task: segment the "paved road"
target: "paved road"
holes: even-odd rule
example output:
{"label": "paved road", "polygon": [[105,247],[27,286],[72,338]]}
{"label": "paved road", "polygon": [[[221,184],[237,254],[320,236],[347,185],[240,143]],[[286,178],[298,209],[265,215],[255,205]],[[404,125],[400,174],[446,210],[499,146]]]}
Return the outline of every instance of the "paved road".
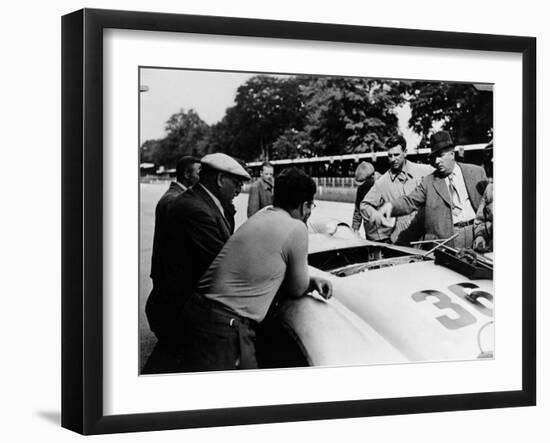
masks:
{"label": "paved road", "polygon": [[[168,183],[156,183],[152,184],[140,184],[140,283],[139,287],[140,313],[139,323],[140,327],[140,352],[141,368],[156,341],[149,329],[144,310],[146,300],[152,288],[152,284],[149,277],[154,227],[154,214],[156,203],[168,187]],[[328,201],[316,201],[316,207],[313,212],[311,220],[332,218],[351,224],[354,206],[350,203],[344,203]],[[235,198],[234,203],[237,210],[235,221],[238,228],[246,219],[246,209],[249,195],[244,193]]]}

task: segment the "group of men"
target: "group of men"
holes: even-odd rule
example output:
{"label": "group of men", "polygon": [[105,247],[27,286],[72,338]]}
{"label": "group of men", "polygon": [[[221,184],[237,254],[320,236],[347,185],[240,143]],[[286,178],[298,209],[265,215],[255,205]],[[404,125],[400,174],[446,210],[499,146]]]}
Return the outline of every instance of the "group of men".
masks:
{"label": "group of men", "polygon": [[[252,179],[239,162],[224,153],[205,155],[201,160],[191,157],[184,157],[177,165],[177,183],[173,183],[157,204],[151,273],[153,288],[145,306],[150,328],[159,340],[141,372],[150,373],[256,368],[255,329],[265,317],[277,293],[290,297],[299,297],[314,289],[323,297],[330,298],[333,290],[329,281],[309,275],[307,264],[308,240],[306,222],[311,213],[316,187],[312,179],[296,168],[285,169],[273,182],[273,168],[267,164],[263,167],[262,176],[250,190],[249,219],[234,233],[235,227],[233,198],[240,193],[243,182]],[[260,210],[267,202],[272,204]]]}
{"label": "group of men", "polygon": [[[146,304],[146,312],[150,327],[159,340],[141,372],[152,373],[257,368],[255,341],[256,328],[265,318],[277,294],[296,298],[316,289],[323,298],[331,298],[332,287],[329,281],[309,275],[307,264],[308,244],[307,221],[314,206],[316,187],[314,180],[297,168],[284,169],[273,181],[273,167],[268,163],[262,165],[261,177],[249,188],[248,219],[235,233],[235,210],[233,200],[251,177],[239,162],[225,154],[217,153],[201,158],[185,157],[176,165],[177,179],[158,202],[156,209],[151,274],[153,288]],[[487,186],[488,180],[483,167],[456,162],[453,142],[448,132],[440,130],[430,137],[430,155],[432,166],[413,163],[406,159],[406,141],[400,136],[390,138],[386,144],[390,168],[377,179],[373,166],[365,162],[359,165],[355,178],[361,182],[356,199],[353,228],[359,230],[361,221],[365,221],[365,234],[368,239],[383,242],[405,244],[421,236],[426,240],[451,240],[446,244],[459,248],[492,249],[492,184]]]}
{"label": "group of men", "polygon": [[[367,180],[374,175],[374,168],[365,162],[358,167],[356,178],[366,184],[367,189],[359,187],[352,227],[358,232],[360,225],[359,213],[364,221],[366,238],[371,240],[399,244],[407,244],[422,237],[427,241],[448,241],[446,245],[461,249],[475,249],[481,252],[492,251],[493,203],[493,185],[487,177],[486,168],[492,173],[492,142],[484,149],[489,160],[486,167],[457,162],[455,158],[455,146],[448,131],[439,131],[430,136],[430,158],[432,166],[413,163],[406,159],[406,140],[400,136],[390,138],[386,144],[390,168],[380,178]],[[364,174],[365,169],[371,174]]]}

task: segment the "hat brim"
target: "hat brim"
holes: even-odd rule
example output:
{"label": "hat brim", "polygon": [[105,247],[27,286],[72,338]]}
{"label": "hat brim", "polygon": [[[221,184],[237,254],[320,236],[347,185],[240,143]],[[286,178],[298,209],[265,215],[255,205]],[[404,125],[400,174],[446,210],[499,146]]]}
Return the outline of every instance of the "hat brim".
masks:
{"label": "hat brim", "polygon": [[441,146],[439,146],[435,149],[432,150],[429,155],[431,157],[441,151],[441,150],[450,149],[454,150],[455,146],[453,143],[446,143]]}

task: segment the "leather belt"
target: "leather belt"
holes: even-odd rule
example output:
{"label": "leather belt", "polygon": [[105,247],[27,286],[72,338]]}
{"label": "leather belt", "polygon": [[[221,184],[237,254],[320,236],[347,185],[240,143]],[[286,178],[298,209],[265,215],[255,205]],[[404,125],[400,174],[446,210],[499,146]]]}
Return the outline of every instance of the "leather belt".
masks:
{"label": "leather belt", "polygon": [[206,297],[196,292],[192,296],[191,301],[206,309],[214,311],[218,317],[225,318],[224,319],[230,327],[236,327],[238,322],[239,323],[245,324],[251,327],[255,327],[259,324],[251,319],[239,315],[234,312],[228,307],[221,303]]}

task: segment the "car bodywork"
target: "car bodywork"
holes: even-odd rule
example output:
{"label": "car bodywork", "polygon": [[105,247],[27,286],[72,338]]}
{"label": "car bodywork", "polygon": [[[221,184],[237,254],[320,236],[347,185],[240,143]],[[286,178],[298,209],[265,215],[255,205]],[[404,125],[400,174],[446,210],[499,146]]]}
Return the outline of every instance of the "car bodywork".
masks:
{"label": "car bodywork", "polygon": [[459,360],[469,360],[492,357],[494,353],[493,279],[472,279],[446,266],[437,265],[432,255],[418,249],[372,242],[361,238],[342,223],[326,222],[310,226],[309,251],[310,273],[330,279],[333,285],[333,298],[325,300],[315,293],[297,299],[284,299],[277,304],[275,320],[266,324],[271,324],[270,333],[259,337],[264,346],[259,348],[259,361],[266,367],[307,365],[314,366],[328,366]]}

